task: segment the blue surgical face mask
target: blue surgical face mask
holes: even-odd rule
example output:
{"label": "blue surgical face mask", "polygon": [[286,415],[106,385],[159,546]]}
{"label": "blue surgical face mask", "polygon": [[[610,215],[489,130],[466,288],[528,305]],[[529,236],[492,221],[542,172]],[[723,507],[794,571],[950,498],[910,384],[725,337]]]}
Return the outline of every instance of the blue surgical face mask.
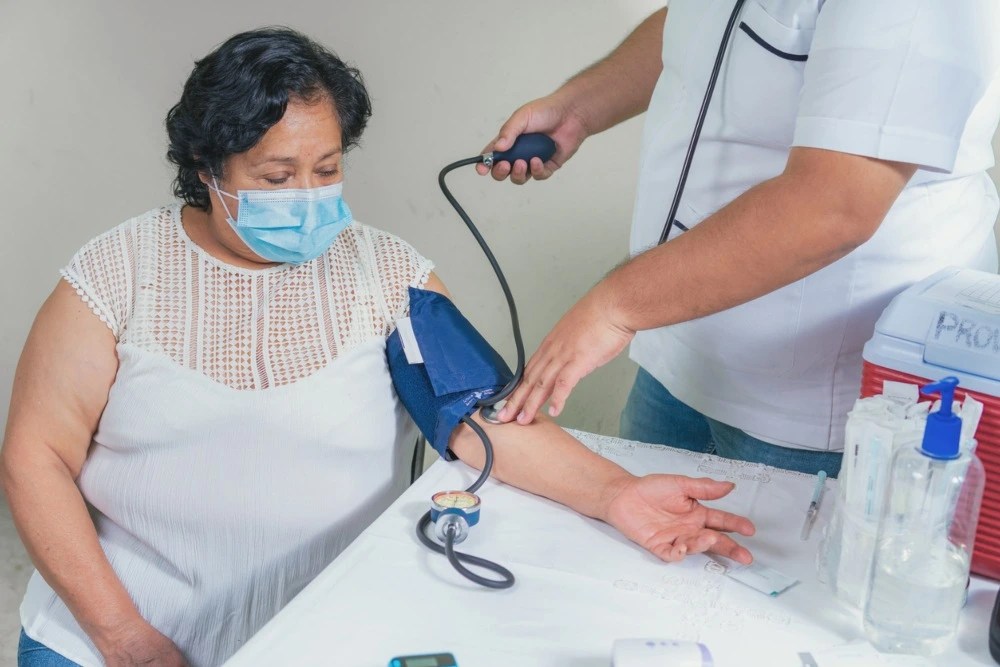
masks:
{"label": "blue surgical face mask", "polygon": [[[300,264],[314,259],[323,253],[352,221],[352,215],[342,196],[342,183],[308,189],[252,190],[238,190],[235,196],[220,189],[214,176],[210,188],[218,194],[227,215],[227,220],[241,240],[258,256],[273,262]],[[224,196],[239,201],[238,216],[234,220],[225,201]]]}

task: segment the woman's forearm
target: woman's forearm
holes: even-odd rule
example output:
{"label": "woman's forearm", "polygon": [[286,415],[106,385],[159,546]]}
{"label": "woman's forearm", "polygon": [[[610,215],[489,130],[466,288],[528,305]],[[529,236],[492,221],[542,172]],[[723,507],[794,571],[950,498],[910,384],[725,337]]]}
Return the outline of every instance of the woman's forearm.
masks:
{"label": "woman's forearm", "polygon": [[[701,502],[721,499],[733,489],[732,483],[672,474],[651,474],[640,477],[632,475],[619,466],[592,452],[552,422],[540,417],[528,424],[484,425],[477,415],[475,419],[487,432],[494,446],[495,460],[493,476],[504,482],[563,504],[580,513],[603,521],[614,527],[623,535],[663,560],[678,561],[691,554],[710,551],[749,565],[753,556],[727,533],[733,532],[748,536],[754,533],[754,525],[746,518],[704,506]],[[463,424],[453,434],[449,446],[467,464],[481,468],[484,461],[483,447],[477,435]]]}
{"label": "woman's forearm", "polygon": [[[101,653],[107,655],[119,640],[132,632],[137,624],[144,623],[128,594],[110,565],[99,543],[94,525],[81,494],[66,466],[53,455],[14,456],[5,450],[3,477],[5,491],[16,527],[35,566],[67,606]],[[4,449],[10,450],[13,443],[7,442]]]}
{"label": "woman's forearm", "polygon": [[573,77],[554,93],[554,97],[561,99],[582,119],[588,134],[596,134],[645,111],[649,104],[654,88],[662,69],[662,35],[667,12],[665,7],[649,16],[609,55]]}
{"label": "woman's forearm", "polygon": [[[607,520],[607,508],[622,487],[633,476],[621,467],[591,451],[553,422],[541,417],[531,424],[522,426],[516,423],[497,425],[486,423],[476,414],[474,418],[486,431],[493,445],[495,458],[492,476],[501,481],[568,506],[578,512],[597,519]],[[478,436],[467,425],[461,425],[451,437],[450,447],[463,462],[481,469],[485,460],[484,448]]]}

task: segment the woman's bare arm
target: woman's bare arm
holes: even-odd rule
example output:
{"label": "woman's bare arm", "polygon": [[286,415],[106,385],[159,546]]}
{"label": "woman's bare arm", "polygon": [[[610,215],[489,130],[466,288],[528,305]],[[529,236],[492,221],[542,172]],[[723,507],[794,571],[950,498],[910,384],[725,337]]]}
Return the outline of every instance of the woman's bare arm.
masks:
{"label": "woman's bare arm", "polygon": [[147,655],[151,649],[167,660],[162,664],[182,664],[180,655],[169,641],[144,622],[99,545],[96,530],[76,482],[107,400],[118,366],[114,335],[65,281],[60,281],[37,315],[25,345],[15,374],[10,410],[0,458],[0,477],[17,529],[35,566],[64,602],[110,665],[135,663],[137,650]]}

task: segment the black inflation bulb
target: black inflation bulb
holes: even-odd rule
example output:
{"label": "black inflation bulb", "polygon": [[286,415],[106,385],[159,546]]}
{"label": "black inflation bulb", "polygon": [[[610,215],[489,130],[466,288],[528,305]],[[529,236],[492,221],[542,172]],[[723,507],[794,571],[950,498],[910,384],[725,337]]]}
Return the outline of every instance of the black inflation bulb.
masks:
{"label": "black inflation bulb", "polygon": [[485,162],[490,166],[496,162],[505,161],[512,164],[519,159],[529,163],[532,158],[537,157],[546,162],[553,156],[556,150],[556,145],[553,139],[542,133],[527,133],[518,136],[512,146],[505,151],[497,151],[483,156]]}

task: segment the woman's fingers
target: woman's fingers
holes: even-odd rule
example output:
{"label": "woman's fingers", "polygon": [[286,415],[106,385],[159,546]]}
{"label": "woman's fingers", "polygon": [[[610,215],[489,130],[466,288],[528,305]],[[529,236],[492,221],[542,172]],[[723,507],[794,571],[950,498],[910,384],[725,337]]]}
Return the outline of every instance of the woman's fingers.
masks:
{"label": "woman's fingers", "polygon": [[753,559],[749,550],[739,544],[727,534],[706,528],[702,529],[691,535],[680,538],[675,543],[685,546],[687,554],[708,553],[719,555],[730,559],[742,564],[747,565],[751,563]]}
{"label": "woman's fingers", "polygon": [[721,533],[715,533],[718,537],[717,541],[706,551],[715,554],[728,558],[744,565],[749,565],[753,560],[751,552],[747,549],[739,544],[728,535]]}
{"label": "woman's fingers", "polygon": [[706,514],[705,523],[706,527],[716,530],[727,532],[734,532],[746,536],[751,536],[755,534],[755,527],[749,519],[726,511],[710,508],[706,508]]}

